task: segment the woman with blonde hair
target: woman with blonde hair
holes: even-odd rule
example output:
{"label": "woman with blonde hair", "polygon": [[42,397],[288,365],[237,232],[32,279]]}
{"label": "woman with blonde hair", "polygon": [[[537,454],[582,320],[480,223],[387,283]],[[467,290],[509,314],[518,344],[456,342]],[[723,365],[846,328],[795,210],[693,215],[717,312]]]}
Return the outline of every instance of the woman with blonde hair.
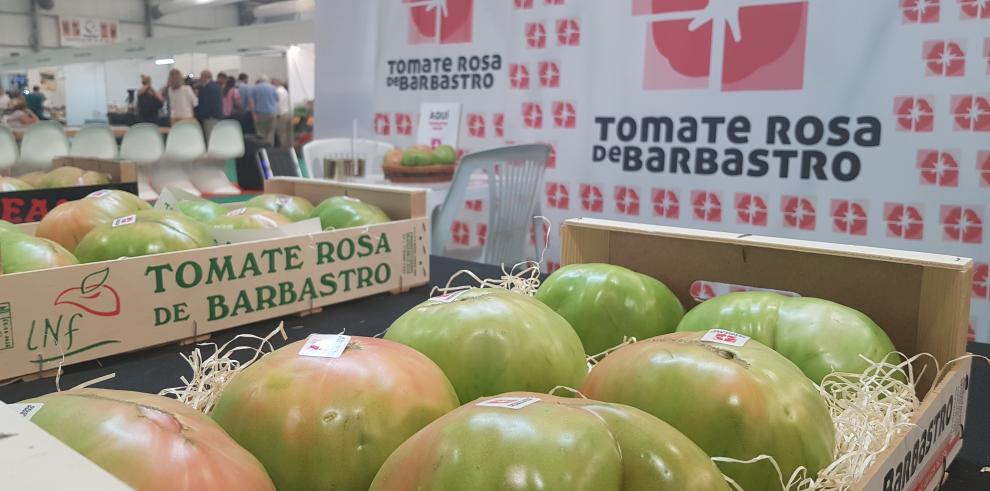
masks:
{"label": "woman with blonde hair", "polygon": [[169,73],[167,89],[167,93],[171,122],[173,125],[181,121],[194,119],[194,109],[198,104],[198,100],[196,95],[190,86],[186,85],[181,72],[176,69],[172,69]]}

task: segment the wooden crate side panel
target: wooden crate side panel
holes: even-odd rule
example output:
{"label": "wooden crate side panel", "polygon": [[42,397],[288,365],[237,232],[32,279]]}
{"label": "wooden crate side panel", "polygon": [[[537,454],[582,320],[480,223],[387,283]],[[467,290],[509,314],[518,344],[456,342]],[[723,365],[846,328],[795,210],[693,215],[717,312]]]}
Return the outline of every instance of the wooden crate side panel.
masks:
{"label": "wooden crate side panel", "polygon": [[610,245],[609,240],[611,232],[603,230],[582,227],[570,222],[565,222],[562,227],[561,234],[561,265],[580,263],[610,262]]}
{"label": "wooden crate side panel", "polygon": [[970,267],[962,271],[924,268],[917,314],[918,320],[918,339],[917,352],[926,352],[935,355],[939,362],[943,364],[965,352],[970,314],[971,288],[974,269]]}

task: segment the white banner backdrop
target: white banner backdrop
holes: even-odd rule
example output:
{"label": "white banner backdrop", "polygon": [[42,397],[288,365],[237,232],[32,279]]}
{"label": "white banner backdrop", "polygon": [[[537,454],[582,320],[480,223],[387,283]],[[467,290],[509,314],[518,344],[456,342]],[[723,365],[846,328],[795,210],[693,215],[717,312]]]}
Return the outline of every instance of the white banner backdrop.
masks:
{"label": "white banner backdrop", "polygon": [[[973,287],[972,337],[990,342],[990,289],[988,285],[990,189],[990,5],[972,0],[395,0],[379,2],[373,124],[376,136],[404,146],[413,143],[420,102],[463,102],[462,147],[472,150],[514,142],[553,143],[556,157],[546,175],[545,213],[557,223],[569,217],[586,216],[936,252],[974,257],[979,263]],[[484,241],[485,225],[457,221],[452,232],[455,242],[468,247]],[[469,216],[483,217],[480,202],[468,202]],[[557,266],[558,237],[554,233],[551,266]]]}

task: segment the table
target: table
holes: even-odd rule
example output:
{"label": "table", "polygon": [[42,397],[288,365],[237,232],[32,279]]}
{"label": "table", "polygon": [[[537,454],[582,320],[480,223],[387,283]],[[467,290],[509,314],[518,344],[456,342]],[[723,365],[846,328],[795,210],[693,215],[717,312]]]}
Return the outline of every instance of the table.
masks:
{"label": "table", "polygon": [[[383,294],[332,306],[320,314],[304,317],[289,316],[284,319],[289,341],[283,341],[279,338],[273,341],[276,347],[305,338],[312,332],[336,333],[346,328],[349,335],[372,336],[383,331],[401,314],[427,298],[432,286],[442,284],[457,270],[470,269],[481,276],[495,276],[499,270],[495,267],[434,256],[431,260],[431,285],[417,288],[400,295]],[[149,392],[156,392],[164,388],[180,385],[179,376],[187,374],[188,367],[180,357],[180,353],[189,353],[193,347],[169,345],[148,350],[106,358],[99,363],[95,361],[67,367],[61,379],[61,387],[67,388],[109,373],[116,373],[116,378],[97,385],[98,387]],[[972,373],[964,447],[949,471],[949,479],[941,491],[968,491],[990,488],[990,473],[981,473],[980,468],[990,465],[990,383],[990,365],[980,360],[974,360]],[[0,400],[10,403],[55,391],[54,379],[49,378],[0,387]],[[217,333],[211,341],[221,344],[240,334],[247,333],[263,336],[271,332],[279,320],[273,319]],[[970,343],[969,352],[990,356],[990,344]]]}
{"label": "table", "polygon": [[[121,126],[115,125],[110,127],[116,139],[122,139],[128,131],[129,126]],[[16,127],[10,129],[18,141],[22,140],[27,127]],[[66,137],[70,138],[76,135],[79,131],[81,127],[72,126],[64,127]],[[166,135],[170,132],[170,127],[163,126],[159,126],[159,129],[162,135]]]}

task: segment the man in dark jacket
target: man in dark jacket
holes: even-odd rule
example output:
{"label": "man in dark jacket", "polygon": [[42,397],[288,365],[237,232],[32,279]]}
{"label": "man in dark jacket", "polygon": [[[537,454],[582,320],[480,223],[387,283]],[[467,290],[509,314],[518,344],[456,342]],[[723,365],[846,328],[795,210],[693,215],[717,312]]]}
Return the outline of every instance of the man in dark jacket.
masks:
{"label": "man in dark jacket", "polygon": [[209,135],[216,123],[224,117],[223,112],[223,96],[222,89],[218,83],[212,79],[212,73],[208,70],[202,70],[199,82],[198,103],[195,109],[195,114],[197,118],[202,124],[205,136],[208,140]]}

